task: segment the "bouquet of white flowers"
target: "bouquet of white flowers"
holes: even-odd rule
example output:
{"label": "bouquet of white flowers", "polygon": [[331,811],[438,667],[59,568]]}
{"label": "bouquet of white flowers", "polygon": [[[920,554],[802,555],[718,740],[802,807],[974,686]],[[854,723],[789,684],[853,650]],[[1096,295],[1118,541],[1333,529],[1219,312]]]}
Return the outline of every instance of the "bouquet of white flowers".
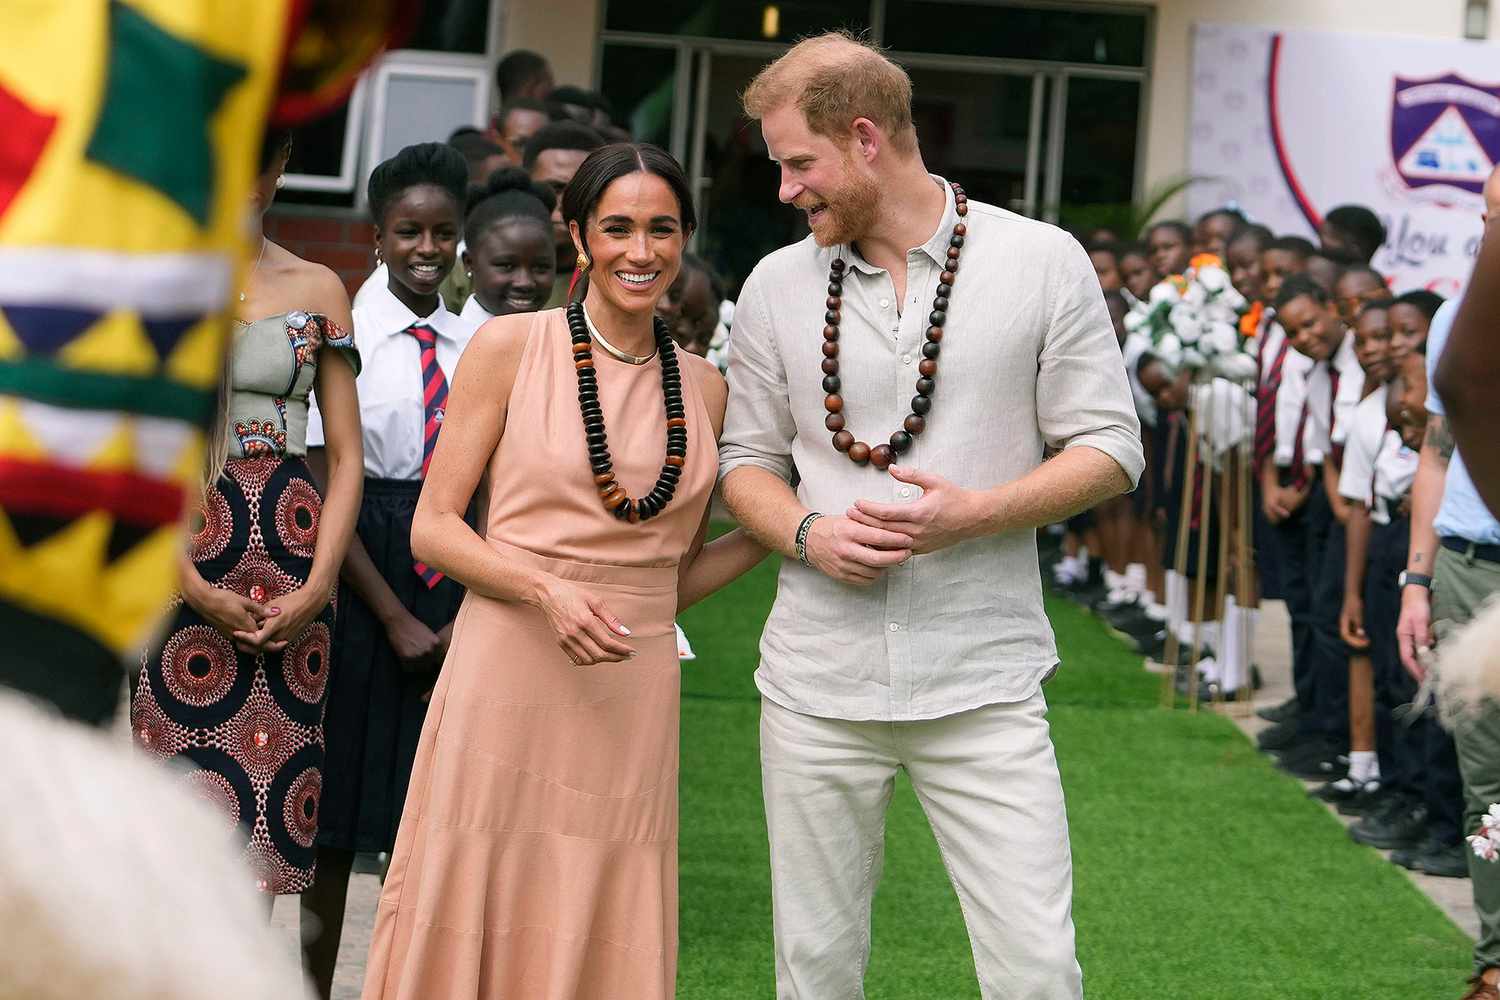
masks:
{"label": "bouquet of white flowers", "polygon": [[1493,862],[1500,858],[1500,804],[1491,804],[1488,810],[1481,819],[1481,827],[1479,833],[1469,836],[1467,840],[1475,855],[1484,861]]}
{"label": "bouquet of white flowers", "polygon": [[1194,256],[1186,273],[1168,277],[1153,288],[1147,301],[1137,303],[1124,320],[1128,332],[1145,334],[1153,343],[1153,352],[1174,366],[1182,365],[1209,375],[1240,381],[1254,377],[1258,369],[1254,356],[1245,349],[1246,338],[1241,334],[1240,317],[1251,307],[1233,286],[1219,257],[1209,254]]}

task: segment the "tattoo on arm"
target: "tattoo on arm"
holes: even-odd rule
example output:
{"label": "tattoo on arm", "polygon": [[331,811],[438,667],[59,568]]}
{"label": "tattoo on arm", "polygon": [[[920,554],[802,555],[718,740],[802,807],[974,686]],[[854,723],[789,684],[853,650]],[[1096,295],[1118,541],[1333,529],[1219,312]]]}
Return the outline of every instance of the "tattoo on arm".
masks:
{"label": "tattoo on arm", "polygon": [[1420,566],[1424,563],[1425,554],[1419,551],[1414,554],[1412,560],[1415,566]]}
{"label": "tattoo on arm", "polygon": [[1455,449],[1455,444],[1447,416],[1431,416],[1429,420],[1424,444],[1434,449],[1445,462],[1451,459]]}

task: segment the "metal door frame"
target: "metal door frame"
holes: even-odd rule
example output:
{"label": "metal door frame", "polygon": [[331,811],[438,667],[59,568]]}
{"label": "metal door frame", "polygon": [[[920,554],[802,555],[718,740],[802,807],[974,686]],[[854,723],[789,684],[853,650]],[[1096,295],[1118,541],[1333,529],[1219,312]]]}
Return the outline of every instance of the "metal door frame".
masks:
{"label": "metal door frame", "polygon": [[[1145,66],[1135,67],[911,52],[891,50],[889,56],[905,66],[930,70],[966,72],[1029,78],[1032,86],[1023,195],[1023,214],[1055,223],[1061,196],[1066,130],[1068,78],[1085,77],[1139,82],[1140,92],[1131,190],[1134,198],[1141,197],[1150,90],[1149,67],[1154,54],[1155,20],[1153,9],[1147,8]],[[712,178],[704,175],[708,100],[714,55],[775,58],[791,47],[787,44],[695,36],[605,30],[597,36],[594,83],[597,88],[606,44],[675,49],[676,57],[670,152],[686,166],[694,195],[701,207],[699,231],[704,229]],[[1141,13],[1143,8],[1127,4],[1088,4],[1029,0],[1027,5],[1097,10],[1111,8]],[[879,42],[884,24],[885,0],[871,0],[871,36]]]}

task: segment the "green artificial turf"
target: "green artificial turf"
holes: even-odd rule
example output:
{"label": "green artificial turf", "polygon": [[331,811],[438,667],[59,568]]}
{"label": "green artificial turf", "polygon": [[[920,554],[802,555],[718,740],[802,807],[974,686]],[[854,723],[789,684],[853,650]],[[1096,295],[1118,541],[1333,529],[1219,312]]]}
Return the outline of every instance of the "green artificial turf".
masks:
{"label": "green artificial turf", "polygon": [[[1068,805],[1075,870],[1074,913],[1086,995],[1095,1000],[1355,1000],[1457,997],[1469,969],[1469,940],[1376,851],[1353,844],[1326,809],[1307,798],[1301,783],[1279,774],[1224,717],[1158,709],[1158,682],[1089,616],[1066,601],[1048,600],[1064,666],[1046,690]],[[766,839],[758,766],[758,696],[753,681],[759,632],[775,592],[775,566],[769,562],[681,618],[698,656],[683,672],[681,808],[681,943],[678,996],[692,1000],[773,998],[774,978]],[[888,818],[885,877],[876,899],[867,992],[871,1000],[979,998],[962,917],[924,818],[903,776]]]}

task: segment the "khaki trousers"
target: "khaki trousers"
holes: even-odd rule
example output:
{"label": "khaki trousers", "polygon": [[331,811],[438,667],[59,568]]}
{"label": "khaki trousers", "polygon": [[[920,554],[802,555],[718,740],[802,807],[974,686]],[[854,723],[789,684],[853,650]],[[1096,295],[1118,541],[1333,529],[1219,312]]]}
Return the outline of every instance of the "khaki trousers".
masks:
{"label": "khaki trousers", "polygon": [[761,728],[763,787],[770,841],[778,1000],[861,1000],[870,947],[870,910],[882,868],[885,820],[898,768],[905,768],[931,826],[964,915],[983,999],[995,1000],[1075,1000],[1083,995],[1071,914],[1072,868],[1064,801],[1041,692],[1024,702],[992,705],[940,719],[915,722],[851,722],[806,716],[763,698]]}

